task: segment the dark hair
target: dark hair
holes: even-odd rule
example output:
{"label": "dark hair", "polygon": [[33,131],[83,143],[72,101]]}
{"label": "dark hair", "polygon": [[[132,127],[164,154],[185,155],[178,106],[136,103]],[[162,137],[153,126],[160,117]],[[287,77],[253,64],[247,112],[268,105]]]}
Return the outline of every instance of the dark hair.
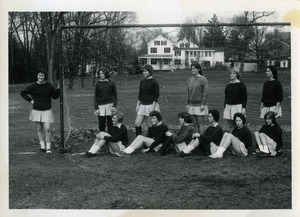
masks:
{"label": "dark hair", "polygon": [[273,75],[273,78],[276,79],[278,78],[277,72],[277,68],[275,67],[276,66],[270,65],[266,67],[266,69],[269,68]]}
{"label": "dark hair", "polygon": [[190,65],[196,68],[197,69],[198,69],[199,74],[202,75],[202,70],[201,66],[198,62],[194,62]]}
{"label": "dark hair", "polygon": [[100,77],[100,71],[102,71],[104,73],[105,77],[105,78],[109,78],[110,77],[108,68],[104,66],[103,66],[99,69],[98,69],[97,73],[97,77]]}
{"label": "dark hair", "polygon": [[191,115],[187,112],[182,112],[178,114],[178,118],[183,118],[186,123],[192,123],[193,121]]}
{"label": "dark hair", "polygon": [[235,113],[233,119],[235,123],[236,118],[239,117],[243,122],[244,125],[246,123],[246,119],[244,115],[241,113]]}
{"label": "dark hair", "polygon": [[274,124],[277,124],[276,117],[276,116],[275,112],[271,111],[268,111],[264,116],[264,120],[268,119],[267,118],[272,120],[273,125]]}
{"label": "dark hair", "polygon": [[41,68],[37,70],[36,73],[36,78],[38,74],[41,73],[45,75],[45,79],[43,80],[46,80],[48,76],[46,70]]}
{"label": "dark hair", "polygon": [[120,123],[122,123],[124,119],[124,116],[123,112],[119,111],[114,114],[112,115],[117,117],[117,121]]}
{"label": "dark hair", "polygon": [[151,111],[153,112],[150,112],[149,116],[151,117],[155,116],[160,122],[162,120],[162,116],[161,116],[160,112],[156,111]]}
{"label": "dark hair", "polygon": [[208,114],[209,112],[213,117],[216,122],[218,122],[219,118],[219,111],[212,109],[213,110],[209,110]]}
{"label": "dark hair", "polygon": [[151,76],[153,72],[154,71],[152,66],[148,64],[147,64],[143,66],[143,69],[148,71],[150,74]]}

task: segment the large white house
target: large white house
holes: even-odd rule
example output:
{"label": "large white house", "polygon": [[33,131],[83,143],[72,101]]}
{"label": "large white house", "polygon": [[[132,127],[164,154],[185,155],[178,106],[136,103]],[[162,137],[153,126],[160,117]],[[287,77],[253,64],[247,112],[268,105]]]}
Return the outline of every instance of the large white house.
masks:
{"label": "large white house", "polygon": [[207,67],[216,66],[216,65],[220,66],[224,64],[224,49],[218,48],[209,48],[199,47],[194,44],[189,44],[187,47],[186,44],[181,41],[174,43],[167,39],[161,35],[160,35],[148,43],[148,53],[139,57],[140,62],[143,64],[151,64],[154,70],[169,70],[178,69],[189,68],[192,62],[195,61],[199,62],[202,66]]}

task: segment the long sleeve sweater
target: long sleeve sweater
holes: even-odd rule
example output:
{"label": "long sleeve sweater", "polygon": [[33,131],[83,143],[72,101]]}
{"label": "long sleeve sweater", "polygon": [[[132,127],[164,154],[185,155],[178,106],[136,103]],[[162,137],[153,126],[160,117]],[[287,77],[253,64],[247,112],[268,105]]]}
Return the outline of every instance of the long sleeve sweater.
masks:
{"label": "long sleeve sweater", "polygon": [[200,135],[200,136],[201,141],[210,142],[208,143],[212,142],[217,145],[219,145],[221,141],[223,135],[223,131],[221,127],[218,124],[214,126],[209,126],[206,130],[204,134]]}
{"label": "long sleeve sweater", "polygon": [[201,76],[194,76],[188,79],[188,99],[187,104],[191,106],[195,106],[206,105],[208,94],[208,81],[205,76],[199,75]]}
{"label": "long sleeve sweater", "polygon": [[232,132],[232,135],[236,137],[242,142],[243,142],[245,146],[247,149],[252,146],[252,135],[250,130],[244,125],[241,129],[235,128],[234,129]]}
{"label": "long sleeve sweater", "polygon": [[231,82],[227,84],[225,88],[225,98],[224,107],[225,105],[225,104],[232,105],[242,104],[242,108],[246,108],[247,102],[247,90],[245,84],[241,82],[234,82],[236,83]]}
{"label": "long sleeve sweater", "polygon": [[150,146],[149,148],[152,149],[154,148],[161,143],[163,143],[165,137],[165,133],[168,131],[168,127],[163,123],[158,126],[153,126],[149,127],[147,137],[152,138],[154,141]]}
{"label": "long sleeve sweater", "polygon": [[152,102],[158,102],[159,94],[160,96],[159,89],[159,85],[157,81],[153,78],[149,79],[143,79],[140,83],[139,89],[138,100],[142,102],[140,103],[144,105],[150,105],[154,103]]}
{"label": "long sleeve sweater", "polygon": [[269,107],[276,106],[277,102],[281,102],[283,99],[283,91],[281,83],[277,80],[272,80],[274,81],[266,81],[263,86],[262,100],[261,100],[263,104],[265,107]]}
{"label": "long sleeve sweater", "polygon": [[277,124],[276,124],[272,126],[267,125],[263,125],[260,130],[259,132],[265,134],[275,141],[277,145],[275,151],[276,151],[280,150],[283,144],[282,135],[282,131],[281,127]]}
{"label": "long sleeve sweater", "polygon": [[31,102],[32,99],[34,101],[33,108],[34,110],[43,111],[50,110],[52,106],[51,98],[56,99],[59,97],[60,93],[60,89],[56,89],[49,83],[47,82],[42,84],[34,83],[30,85],[24,90],[21,91],[20,94],[26,101]]}
{"label": "long sleeve sweater", "polygon": [[116,126],[113,126],[109,127],[107,132],[112,136],[110,137],[106,136],[105,135],[104,140],[112,142],[116,142],[121,141],[123,145],[127,147],[128,143],[128,136],[127,129],[125,125],[121,124],[120,127]]}
{"label": "long sleeve sweater", "polygon": [[187,144],[189,144],[192,139],[192,136],[194,132],[194,127],[191,125],[183,125],[176,134],[172,134],[171,138],[172,138],[173,143],[178,144],[184,142]]}
{"label": "long sleeve sweater", "polygon": [[94,97],[94,108],[97,109],[98,109],[98,105],[103,105],[113,103],[113,107],[116,107],[117,105],[117,91],[114,82],[108,79],[109,80],[102,81],[98,81],[95,86]]}

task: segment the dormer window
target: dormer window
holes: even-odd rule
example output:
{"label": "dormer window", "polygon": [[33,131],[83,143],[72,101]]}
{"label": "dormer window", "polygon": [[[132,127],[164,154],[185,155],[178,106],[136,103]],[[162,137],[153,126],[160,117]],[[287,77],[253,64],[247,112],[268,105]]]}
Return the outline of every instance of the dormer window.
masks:
{"label": "dormer window", "polygon": [[154,41],[154,45],[160,45],[160,41]]}
{"label": "dormer window", "polygon": [[167,41],[161,41],[161,45],[167,45]]}

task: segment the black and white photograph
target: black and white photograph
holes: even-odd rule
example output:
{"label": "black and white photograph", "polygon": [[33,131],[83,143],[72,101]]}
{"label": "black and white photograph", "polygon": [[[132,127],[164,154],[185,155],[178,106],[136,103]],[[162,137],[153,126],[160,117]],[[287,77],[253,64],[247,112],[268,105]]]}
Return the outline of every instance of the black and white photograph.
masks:
{"label": "black and white photograph", "polygon": [[299,41],[300,15],[299,2],[291,0],[288,6],[282,1],[251,2],[197,1],[114,1],[110,3],[103,1],[48,2],[25,0],[1,1],[1,69],[2,73],[1,98],[1,198],[3,202],[0,211],[1,216],[182,216],[299,216],[299,185],[298,134],[297,82],[299,67]]}

